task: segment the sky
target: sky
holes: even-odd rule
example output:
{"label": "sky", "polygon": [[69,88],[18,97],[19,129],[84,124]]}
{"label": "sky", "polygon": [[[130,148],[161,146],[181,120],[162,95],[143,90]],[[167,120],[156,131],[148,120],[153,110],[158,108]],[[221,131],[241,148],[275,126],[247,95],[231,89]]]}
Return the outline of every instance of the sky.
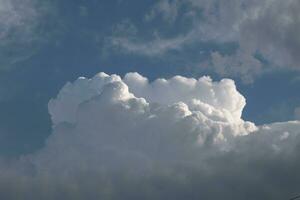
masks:
{"label": "sky", "polygon": [[[286,199],[300,193],[297,172],[300,162],[298,158],[300,119],[300,3],[296,0],[142,0],[0,0],[0,178],[0,194],[7,199],[165,199],[173,198],[186,199]],[[29,194],[37,188],[40,192],[35,197]]]}

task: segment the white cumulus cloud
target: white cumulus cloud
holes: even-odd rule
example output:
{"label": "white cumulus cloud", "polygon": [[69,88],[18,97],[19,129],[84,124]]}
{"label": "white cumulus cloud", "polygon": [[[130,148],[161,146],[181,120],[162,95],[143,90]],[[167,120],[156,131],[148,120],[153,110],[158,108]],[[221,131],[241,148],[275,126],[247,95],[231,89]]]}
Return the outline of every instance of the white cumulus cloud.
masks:
{"label": "white cumulus cloud", "polygon": [[0,197],[12,200],[20,195],[26,199],[159,199],[175,198],[180,199],[215,199],[219,198],[228,199],[280,199],[294,195],[299,184],[297,170],[300,164],[297,154],[300,143],[299,131],[300,121],[285,122],[258,126],[242,119],[242,112],[246,103],[245,99],[237,90],[233,80],[225,79],[215,83],[208,76],[197,79],[178,76],[168,79],[158,79],[152,82],[137,73],[128,73],[123,77],[99,73],[90,79],[81,77],[72,83],[67,83],[55,98],[49,101],[49,111],[53,124],[53,132],[47,140],[44,147],[35,153],[25,156],[13,163],[1,162]]}

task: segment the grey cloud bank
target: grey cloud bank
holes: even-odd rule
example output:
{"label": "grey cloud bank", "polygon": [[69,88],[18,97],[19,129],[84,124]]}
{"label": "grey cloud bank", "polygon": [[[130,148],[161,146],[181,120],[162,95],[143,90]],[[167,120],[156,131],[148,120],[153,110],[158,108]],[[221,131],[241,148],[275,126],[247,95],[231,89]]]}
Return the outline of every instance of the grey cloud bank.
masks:
{"label": "grey cloud bank", "polygon": [[0,197],[6,199],[171,199],[285,199],[299,192],[299,176],[297,172],[300,163],[298,156],[300,141],[299,135],[300,121],[292,121],[258,126],[242,119],[242,112],[247,100],[237,91],[234,81],[227,78],[215,83],[208,76],[197,79],[176,76],[170,79],[158,79],[152,82],[137,73],[128,73],[123,77],[99,73],[91,79],[80,77],[73,83],[67,83],[55,98],[50,100],[48,107],[53,124],[53,131],[43,148],[32,154],[26,155],[14,162],[1,161]]}

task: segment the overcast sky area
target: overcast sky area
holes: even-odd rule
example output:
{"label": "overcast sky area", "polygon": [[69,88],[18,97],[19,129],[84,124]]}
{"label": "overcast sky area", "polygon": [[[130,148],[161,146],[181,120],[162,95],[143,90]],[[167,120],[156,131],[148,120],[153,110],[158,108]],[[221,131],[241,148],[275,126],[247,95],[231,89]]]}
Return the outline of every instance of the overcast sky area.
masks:
{"label": "overcast sky area", "polygon": [[300,144],[300,54],[300,1],[296,0],[88,0],[0,0],[0,199],[123,199],[181,199],[194,200],[205,199],[244,200],[287,199],[300,194],[299,156]]}

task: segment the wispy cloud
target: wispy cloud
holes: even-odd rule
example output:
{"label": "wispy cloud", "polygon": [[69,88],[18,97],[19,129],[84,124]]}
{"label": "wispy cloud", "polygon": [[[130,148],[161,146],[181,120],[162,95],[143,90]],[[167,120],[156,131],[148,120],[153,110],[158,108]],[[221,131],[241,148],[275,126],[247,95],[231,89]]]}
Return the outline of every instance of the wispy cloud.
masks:
{"label": "wispy cloud", "polygon": [[[170,27],[173,36],[165,36],[158,39],[154,37],[146,40],[139,39],[140,35],[135,35],[134,37],[126,36],[122,38],[112,38],[111,44],[121,47],[123,53],[127,51],[131,53],[148,56],[156,55],[162,57],[175,49],[182,52],[191,46],[201,42],[210,42],[222,46],[227,43],[237,43],[237,51],[225,54],[215,49],[210,58],[211,69],[223,76],[241,77],[246,82],[251,82],[257,76],[263,73],[277,69],[298,70],[300,65],[299,55],[300,45],[300,41],[298,36],[300,32],[300,19],[298,10],[300,6],[299,2],[295,0],[282,1],[276,0],[251,1],[247,0],[240,1],[236,0],[225,1],[215,0],[211,1],[203,0],[173,1],[165,0],[161,0],[151,8],[149,12],[145,16],[146,22],[149,26],[144,31],[154,32],[160,35],[165,35],[160,26]],[[156,19],[162,19],[162,24],[158,26],[152,26],[151,22]],[[196,61],[194,67],[198,67],[203,65]],[[185,27],[175,29],[175,27]],[[216,62],[216,54],[218,59]]]}
{"label": "wispy cloud", "polygon": [[50,12],[51,7],[48,1],[41,2],[34,0],[25,0],[21,1],[17,0],[0,0],[0,48],[1,46],[0,55],[1,59],[0,64],[0,69],[8,69],[12,67],[21,60],[23,60],[31,56],[40,42],[44,39],[45,35],[42,34],[45,33],[41,29],[43,22],[44,17],[48,16]]}

